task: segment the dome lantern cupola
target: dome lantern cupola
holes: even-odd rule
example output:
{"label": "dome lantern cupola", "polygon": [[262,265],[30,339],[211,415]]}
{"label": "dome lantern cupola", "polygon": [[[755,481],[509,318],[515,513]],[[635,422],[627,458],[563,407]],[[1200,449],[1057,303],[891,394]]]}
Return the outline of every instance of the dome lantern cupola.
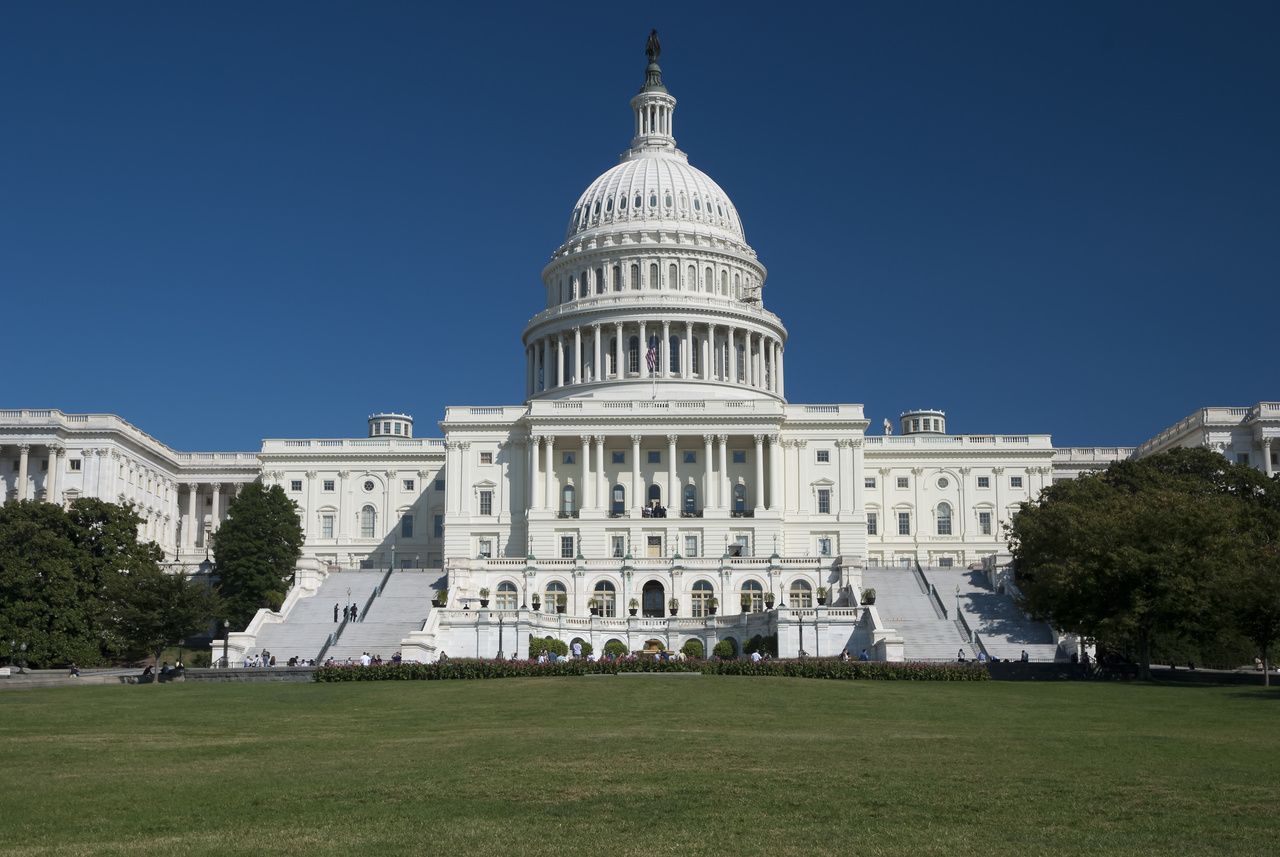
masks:
{"label": "dome lantern cupola", "polygon": [[652,30],[645,49],[648,60],[645,83],[637,95],[632,98],[630,103],[635,116],[635,135],[631,142],[632,152],[660,149],[675,149],[675,142],[672,131],[672,120],[676,99],[670,95],[662,81],[661,70],[657,62],[661,49],[656,30]]}

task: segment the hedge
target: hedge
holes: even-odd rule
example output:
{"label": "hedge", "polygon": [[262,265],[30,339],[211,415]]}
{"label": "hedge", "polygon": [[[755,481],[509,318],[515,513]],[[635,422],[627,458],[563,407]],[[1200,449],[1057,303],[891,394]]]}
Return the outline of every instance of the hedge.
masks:
{"label": "hedge", "polygon": [[845,680],[985,681],[990,677],[985,667],[976,663],[964,664],[909,662],[843,661],[837,658],[774,659],[755,662],[748,660],[704,660],[692,659],[660,661],[649,658],[626,657],[613,660],[572,659],[549,663],[521,660],[449,659],[433,663],[402,663],[363,667],[358,665],[325,666],[315,669],[315,681],[322,682],[403,680],[448,680],[597,675],[643,672],[694,672],[712,675],[763,676]]}

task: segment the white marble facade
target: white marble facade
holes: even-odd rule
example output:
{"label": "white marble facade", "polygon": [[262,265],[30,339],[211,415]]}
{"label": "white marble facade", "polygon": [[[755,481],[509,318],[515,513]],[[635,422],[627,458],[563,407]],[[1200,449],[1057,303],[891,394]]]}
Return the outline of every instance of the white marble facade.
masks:
{"label": "white marble facade", "polygon": [[676,148],[672,122],[676,104],[651,61],[642,90],[631,99],[635,133],[620,162],[591,183],[572,209],[565,240],[542,271],[542,305],[523,332],[525,403],[450,407],[440,423],[443,438],[417,438],[410,415],[371,414],[365,437],[266,439],[258,452],[179,453],[116,416],[41,410],[0,411],[0,499],[66,502],[83,495],[136,504],[144,516],[143,534],[179,561],[198,560],[238,486],[255,479],[281,485],[298,506],[307,558],[332,567],[367,565],[444,569],[454,597],[466,604],[488,588],[501,609],[539,597],[563,599],[568,615],[584,615],[593,595],[611,615],[623,615],[633,597],[650,616],[676,598],[680,616],[702,616],[709,593],[718,597],[721,613],[738,613],[740,594],[786,593],[793,606],[804,606],[822,585],[855,596],[862,568],[873,564],[969,565],[1005,549],[1001,530],[1017,507],[1050,482],[1173,446],[1208,445],[1271,474],[1280,452],[1280,404],[1204,409],[1138,447],[1055,448],[1049,435],[949,434],[943,411],[915,410],[873,429],[860,403],[794,404],[785,399],[786,327],[766,306],[766,273],[727,194]]}

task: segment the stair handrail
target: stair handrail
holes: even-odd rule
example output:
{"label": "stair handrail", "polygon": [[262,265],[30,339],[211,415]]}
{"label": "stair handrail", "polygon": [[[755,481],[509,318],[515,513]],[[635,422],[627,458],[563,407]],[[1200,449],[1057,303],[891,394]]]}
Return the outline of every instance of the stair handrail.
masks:
{"label": "stair handrail", "polygon": [[945,619],[949,618],[948,612],[936,588],[924,575],[921,565],[917,559],[914,563],[913,570],[916,576],[917,582],[921,587],[923,593],[931,597],[931,601],[935,609],[939,614],[939,618]]}
{"label": "stair handrail", "polygon": [[328,650],[334,645],[349,622],[349,616],[344,610],[344,615],[342,620],[337,629],[329,634],[327,639],[319,653],[315,658],[317,665],[323,665],[323,659]]}
{"label": "stair handrail", "polygon": [[973,634],[973,643],[980,653],[986,654],[989,662],[991,658],[990,654],[980,636],[976,631]]}
{"label": "stair handrail", "polygon": [[976,637],[976,633],[969,624],[963,611],[958,610],[956,621],[957,627],[970,643],[974,642]]}
{"label": "stair handrail", "polygon": [[375,587],[374,594],[380,596],[389,580],[390,575],[394,569],[389,566],[377,586]]}
{"label": "stair handrail", "polygon": [[924,575],[918,559],[913,562],[911,568],[914,576],[917,583],[921,589],[922,593],[928,595],[928,583]]}

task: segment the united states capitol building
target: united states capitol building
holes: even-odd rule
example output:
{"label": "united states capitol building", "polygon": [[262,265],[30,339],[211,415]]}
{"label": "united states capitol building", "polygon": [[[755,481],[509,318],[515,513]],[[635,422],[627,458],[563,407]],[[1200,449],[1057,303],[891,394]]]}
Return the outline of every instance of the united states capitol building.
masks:
{"label": "united states capitol building", "polygon": [[[920,409],[873,427],[858,403],[795,404],[786,400],[786,326],[768,307],[767,276],[730,197],[675,145],[675,100],[663,82],[654,39],[643,86],[630,101],[635,127],[622,160],[590,183],[570,211],[565,239],[542,270],[543,304],[522,333],[524,403],[449,407],[438,425],[443,437],[421,437],[412,415],[390,412],[370,415],[361,437],[265,439],[258,451],[180,453],[117,416],[38,410],[0,411],[0,492],[5,500],[99,498],[135,504],[144,519],[142,537],[156,541],[177,568],[195,569],[239,488],[252,480],[281,486],[296,503],[306,540],[294,587],[280,611],[265,611],[227,641],[232,662],[263,648],[283,657],[346,657],[402,650],[406,657],[524,655],[529,635],[674,649],[695,638],[706,647],[776,634],[780,655],[868,651],[875,658],[955,657],[957,650],[1015,658],[1021,648],[1044,660],[1066,654],[1053,632],[1019,620],[1007,596],[991,588],[1004,546],[1002,525],[1045,486],[1121,459],[1178,446],[1206,445],[1272,474],[1280,451],[1280,403],[1203,408],[1139,447],[1055,448],[1049,435],[955,434],[942,410]],[[337,602],[361,604],[364,622],[333,623]],[[447,585],[447,605],[433,608],[429,601]],[[986,581],[969,571],[987,563]]]}

